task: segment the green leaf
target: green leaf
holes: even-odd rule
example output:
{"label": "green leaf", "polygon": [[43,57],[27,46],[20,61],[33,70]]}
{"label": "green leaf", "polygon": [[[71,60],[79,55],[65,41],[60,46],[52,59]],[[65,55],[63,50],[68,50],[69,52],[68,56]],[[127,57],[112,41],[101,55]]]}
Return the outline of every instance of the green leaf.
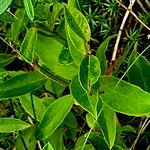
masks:
{"label": "green leaf", "polygon": [[100,64],[98,58],[92,55],[88,55],[90,56],[85,56],[80,66],[79,74],[79,78],[81,83],[85,90],[90,91],[92,85],[97,81],[99,77],[101,72],[100,68]]}
{"label": "green leaf", "polygon": [[26,15],[24,9],[17,9],[17,12],[16,10],[15,15],[17,19],[15,19],[11,26],[11,34],[13,42],[17,42],[16,41],[21,32],[24,31],[25,28],[28,21],[28,18],[27,20]]}
{"label": "green leaf", "polygon": [[60,98],[52,103],[50,105],[47,109],[47,110],[44,115],[42,120],[36,129],[35,134],[36,139],[39,140],[45,139],[49,137],[54,131],[62,122],[66,116],[69,112],[73,104],[73,100],[72,96],[68,95],[66,96],[64,96]]}
{"label": "green leaf", "polygon": [[81,64],[82,60],[83,59],[85,54],[86,54],[86,50],[87,50],[85,46],[86,44],[86,42],[77,35],[70,27],[66,21],[65,23],[65,27],[67,39],[67,41],[70,53],[76,65],[79,66]]}
{"label": "green leaf", "polygon": [[3,12],[0,16],[0,19],[1,21],[11,23],[15,20],[13,15],[8,11]]}
{"label": "green leaf", "polygon": [[116,35],[111,35],[113,36],[110,36],[105,40],[103,42],[98,48],[96,55],[98,58],[100,62],[101,74],[104,75],[106,74],[107,64],[107,60],[105,55],[106,49],[107,51],[108,45],[109,43],[112,38],[116,37]]}
{"label": "green leaf", "polygon": [[1,68],[7,65],[12,62],[15,58],[16,57],[10,54],[2,54],[1,52],[0,57],[0,68]]}
{"label": "green leaf", "polygon": [[[44,113],[46,111],[45,107],[40,98],[33,96],[33,100],[35,111],[36,116],[38,121],[41,121]],[[25,94],[27,95],[23,95],[19,97],[21,103],[26,112],[34,118],[33,108],[32,105],[31,98],[30,94]]]}
{"label": "green leaf", "polygon": [[21,120],[13,118],[0,118],[0,132],[5,133],[13,132],[16,131],[25,129],[31,126],[30,125],[30,124],[27,123]]}
{"label": "green leaf", "polygon": [[129,82],[136,85],[140,87],[144,90],[148,92],[150,92],[150,65],[149,61],[145,58],[141,56],[142,57],[139,57],[136,61],[134,60],[140,55],[135,51],[134,50],[130,56],[128,63],[128,68],[134,61],[136,62],[133,65],[128,72],[128,76]]}
{"label": "green leaf", "polygon": [[30,73],[26,73],[19,75],[18,75],[0,84],[0,99],[2,98],[6,98],[15,97],[26,94],[27,93],[31,92],[36,89],[38,88],[46,82],[46,77],[38,72],[28,72]]}
{"label": "green leaf", "polygon": [[21,45],[20,50],[20,54],[26,59],[30,62],[32,63],[34,55],[34,48],[37,38],[37,30],[36,28],[32,28],[28,30],[24,39]]}
{"label": "green leaf", "polygon": [[12,0],[0,0],[0,15],[7,9],[10,4],[11,4]]}
{"label": "green leaf", "polygon": [[71,93],[75,99],[80,105],[84,109],[92,114],[93,114],[93,110],[92,106],[90,102],[90,100],[88,96],[88,94],[86,90],[84,90],[79,81],[78,76],[75,76],[72,80],[70,86]]}
{"label": "green leaf", "polygon": [[[104,138],[110,149],[113,147],[115,141],[116,133],[116,117],[115,112],[111,110],[108,106],[104,105],[106,106],[100,106],[103,107],[102,110],[102,111],[99,116],[98,119],[98,121],[97,121],[99,125],[100,126],[104,136]],[[101,105],[103,105],[102,102]]]}
{"label": "green leaf", "polygon": [[89,41],[91,37],[91,33],[89,25],[87,20],[81,12],[75,8],[68,5],[66,5],[64,6],[65,10],[65,17],[68,24],[73,31],[80,37],[84,40]]}
{"label": "green leaf", "polygon": [[[104,103],[111,107],[114,111],[129,115],[134,116],[138,116],[149,115],[150,113],[150,93],[148,93],[144,91],[140,88],[136,86],[122,80],[121,81],[117,78],[113,77],[101,76],[99,81],[100,85],[99,90],[100,96]],[[118,83],[119,81],[119,85]],[[116,85],[117,83],[117,87]]]}
{"label": "green leaf", "polygon": [[50,69],[50,71],[54,72],[54,73],[67,79],[72,79],[77,72],[77,69],[74,64],[70,64],[64,65],[59,63],[59,57],[64,47],[65,46],[56,39],[57,38],[52,37],[44,36],[40,34],[38,34],[38,38],[36,44],[35,51],[38,56],[40,59],[41,65],[45,65],[46,67]]}
{"label": "green leaf", "polygon": [[51,144],[48,142],[43,148],[42,150],[54,150]]}
{"label": "green leaf", "polygon": [[26,12],[27,12],[27,15],[32,22],[34,18],[34,10],[33,5],[31,0],[23,0]]}

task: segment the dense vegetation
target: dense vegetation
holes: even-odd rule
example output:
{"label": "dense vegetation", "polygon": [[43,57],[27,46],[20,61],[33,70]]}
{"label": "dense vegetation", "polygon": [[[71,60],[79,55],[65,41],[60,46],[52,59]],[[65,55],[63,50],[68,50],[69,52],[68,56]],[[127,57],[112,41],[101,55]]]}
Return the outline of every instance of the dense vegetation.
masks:
{"label": "dense vegetation", "polygon": [[150,121],[149,117],[150,113],[150,55],[149,51],[150,47],[150,2],[147,0],[140,1],[128,0],[129,1],[109,0],[7,0],[0,0],[0,149],[9,150],[15,149],[18,150],[77,150],[122,150],[126,149],[139,150],[150,150],[150,132],[148,128]]}

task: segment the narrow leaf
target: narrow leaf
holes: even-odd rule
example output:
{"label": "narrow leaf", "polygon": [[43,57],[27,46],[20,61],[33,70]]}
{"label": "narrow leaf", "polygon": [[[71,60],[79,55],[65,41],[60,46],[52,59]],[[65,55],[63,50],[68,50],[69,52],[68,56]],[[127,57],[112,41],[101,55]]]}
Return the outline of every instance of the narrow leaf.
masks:
{"label": "narrow leaf", "polygon": [[80,37],[84,40],[89,41],[91,37],[91,33],[90,28],[88,22],[84,16],[80,11],[75,8],[68,5],[65,5],[65,17],[67,21],[67,22],[72,30]]}
{"label": "narrow leaf", "polygon": [[51,144],[48,142],[43,148],[42,150],[54,150]]}
{"label": "narrow leaf", "polygon": [[31,0],[23,0],[26,12],[27,12],[27,15],[32,22],[34,18],[34,10],[33,5]]}
{"label": "narrow leaf", "polygon": [[22,130],[26,128],[30,127],[30,124],[27,123],[21,120],[13,118],[0,118],[0,132],[5,133],[14,132],[15,131]]}
{"label": "narrow leaf", "polygon": [[140,55],[135,51],[134,50],[130,56],[128,63],[128,68],[133,62],[135,63],[133,65],[128,72],[128,76],[129,82],[136,85],[140,87],[144,90],[148,92],[150,92],[150,65],[149,61],[145,58],[141,56],[141,57],[138,58],[135,62],[133,61]]}
{"label": "narrow leaf", "polygon": [[99,59],[100,63],[101,70],[101,74],[104,75],[106,74],[107,64],[107,60],[105,54],[106,50],[107,52],[108,45],[110,40],[116,36],[117,35],[113,35],[111,36],[110,36],[105,40],[103,42],[98,48],[96,55]]}
{"label": "narrow leaf", "polygon": [[0,15],[0,20],[4,22],[13,23],[14,19],[15,20],[13,15],[8,11],[6,11]]}
{"label": "narrow leaf", "polygon": [[11,4],[12,0],[0,0],[0,15],[7,9],[10,4]]}
{"label": "narrow leaf", "polygon": [[33,60],[34,54],[34,48],[37,38],[37,30],[36,28],[32,28],[28,30],[24,39],[21,45],[20,52],[22,56],[30,62],[34,61]]}
{"label": "narrow leaf", "polygon": [[73,100],[72,96],[68,95],[66,96],[64,96],[60,98],[52,103],[50,105],[47,109],[47,111],[46,111],[42,120],[36,129],[35,134],[37,140],[40,140],[48,138],[62,122],[66,116],[69,112],[73,104]]}
{"label": "narrow leaf", "polygon": [[1,68],[7,65],[12,62],[15,58],[15,56],[8,54],[2,54],[1,52],[0,57],[0,68]]}
{"label": "narrow leaf", "polygon": [[[149,115],[150,113],[150,93],[148,93],[144,91],[140,88],[127,82],[123,81],[121,81],[118,78],[112,77],[102,76],[99,81],[100,85],[99,91],[101,99],[102,99],[104,103],[111,107],[114,111],[129,115],[134,116],[138,116]],[[120,81],[120,83],[116,86],[116,84]]]}
{"label": "narrow leaf", "polygon": [[18,75],[0,84],[0,99],[3,98],[7,98],[14,97],[26,94],[27,93],[31,92],[36,89],[38,88],[46,82],[46,77],[38,72],[28,72],[30,73],[26,73],[19,75]]}

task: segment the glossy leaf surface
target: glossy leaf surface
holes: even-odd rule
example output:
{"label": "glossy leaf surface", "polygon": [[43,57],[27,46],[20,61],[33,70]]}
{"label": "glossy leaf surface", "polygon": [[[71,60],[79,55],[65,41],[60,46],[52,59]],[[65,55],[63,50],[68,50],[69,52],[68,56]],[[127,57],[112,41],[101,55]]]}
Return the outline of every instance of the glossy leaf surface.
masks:
{"label": "glossy leaf surface", "polygon": [[35,134],[37,140],[45,139],[49,137],[54,131],[62,122],[66,116],[69,112],[73,104],[73,100],[72,96],[68,95],[62,97],[50,104],[45,113],[42,120],[36,129]]}
{"label": "glossy leaf surface", "polygon": [[10,4],[11,4],[12,0],[1,0],[0,3],[0,15],[7,9]]}

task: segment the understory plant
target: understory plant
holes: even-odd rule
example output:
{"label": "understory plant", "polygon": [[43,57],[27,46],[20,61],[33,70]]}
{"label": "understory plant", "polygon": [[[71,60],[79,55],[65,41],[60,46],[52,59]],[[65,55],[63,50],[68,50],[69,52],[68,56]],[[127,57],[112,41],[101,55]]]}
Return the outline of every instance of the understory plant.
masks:
{"label": "understory plant", "polygon": [[[147,3],[148,9],[150,4],[147,0],[144,3],[131,1],[123,3],[119,1],[111,0],[102,1],[96,0],[70,0],[66,1],[50,0],[0,0],[0,37],[1,41],[0,50],[0,148],[6,149],[27,150],[34,150],[38,149],[43,150],[112,150],[135,149],[141,133],[148,139],[149,135],[145,130],[150,122],[149,118],[150,112],[150,70],[149,55],[148,51],[150,47],[149,43],[149,39],[146,34],[149,29],[149,12],[144,7]],[[115,60],[111,58],[116,39],[119,41]],[[134,2],[139,11],[138,16],[134,13]],[[139,147],[143,149],[150,148],[146,139],[146,147]],[[125,9],[127,4],[133,8]],[[140,122],[132,125],[133,120]],[[117,37],[122,34],[122,39]],[[120,25],[125,23],[128,25]],[[132,120],[130,124],[129,120]]]}

